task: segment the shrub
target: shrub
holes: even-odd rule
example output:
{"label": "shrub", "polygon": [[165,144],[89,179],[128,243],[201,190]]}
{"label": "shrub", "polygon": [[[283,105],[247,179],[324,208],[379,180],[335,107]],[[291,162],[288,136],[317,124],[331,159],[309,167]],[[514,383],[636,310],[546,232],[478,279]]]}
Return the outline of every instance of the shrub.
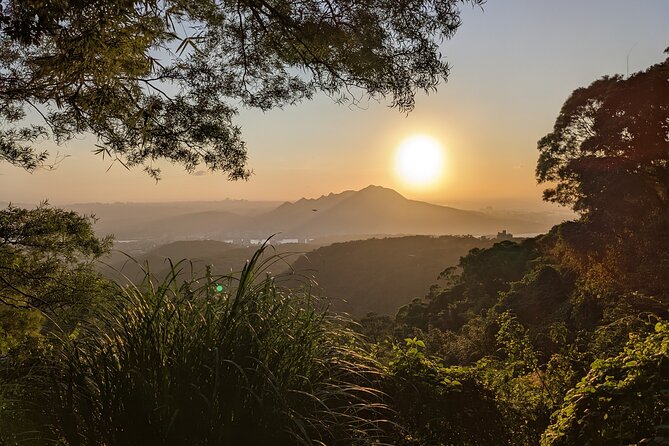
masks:
{"label": "shrub", "polygon": [[261,249],[239,275],[176,284],[176,267],[171,277],[157,285],[149,276],[142,286],[120,288],[114,305],[99,311],[93,322],[80,325],[75,336],[60,336],[32,381],[32,416],[41,419],[39,437],[69,445],[209,445],[310,444],[347,445],[370,444],[383,437],[381,393],[372,386],[381,371],[362,348],[357,336],[317,306],[308,293],[284,292],[270,275],[259,278]]}
{"label": "shrub", "polygon": [[425,343],[417,338],[406,338],[404,344],[393,344],[392,359],[389,363],[389,377],[386,382],[387,393],[392,397],[393,407],[397,414],[397,425],[403,429],[402,438],[396,444],[411,446],[439,446],[443,445],[476,446],[495,444],[510,444],[499,409],[492,392],[482,386],[470,367],[445,367],[435,358],[424,355]]}
{"label": "shrub", "polygon": [[606,445],[635,444],[642,441],[647,445],[655,435],[658,426],[665,426],[669,420],[669,327],[666,322],[657,322],[654,334],[643,337],[633,334],[623,352],[616,356],[594,361],[588,374],[566,395],[563,406],[554,414],[552,423],[542,437],[541,446],[553,446],[578,444],[589,445]]}

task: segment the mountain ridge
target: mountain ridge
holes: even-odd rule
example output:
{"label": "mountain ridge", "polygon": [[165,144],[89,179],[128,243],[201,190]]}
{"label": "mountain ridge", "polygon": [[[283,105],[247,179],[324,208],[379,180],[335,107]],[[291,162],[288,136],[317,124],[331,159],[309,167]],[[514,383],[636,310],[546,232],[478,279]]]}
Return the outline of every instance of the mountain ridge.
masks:
{"label": "mountain ridge", "polygon": [[[302,198],[292,202],[286,202],[270,207],[267,202],[261,202],[259,208],[254,210],[252,202],[247,203],[243,212],[236,212],[223,201],[197,206],[189,203],[180,208],[174,205],[143,208],[137,204],[93,205],[79,205],[77,211],[90,213],[97,210],[118,211],[99,215],[102,219],[95,227],[103,235],[112,232],[120,239],[141,237],[148,240],[158,239],[164,242],[172,240],[205,238],[223,240],[233,240],[237,243],[249,243],[253,239],[263,239],[272,234],[280,233],[282,238],[312,239],[370,234],[379,235],[494,235],[505,229],[514,233],[538,233],[546,231],[556,222],[541,221],[537,218],[524,218],[496,216],[477,211],[466,210],[409,199],[393,189],[376,185],[371,185],[359,190],[347,190],[314,198]],[[239,205],[239,201],[226,203]]]}
{"label": "mountain ridge", "polygon": [[369,186],[346,196],[333,206],[293,228],[294,233],[324,236],[351,233],[359,234],[366,233],[397,235],[403,234],[444,235],[468,234],[477,235],[493,234],[504,229],[522,232],[531,232],[540,228],[530,222],[493,217],[476,211],[464,210],[408,199],[394,190],[380,186]]}

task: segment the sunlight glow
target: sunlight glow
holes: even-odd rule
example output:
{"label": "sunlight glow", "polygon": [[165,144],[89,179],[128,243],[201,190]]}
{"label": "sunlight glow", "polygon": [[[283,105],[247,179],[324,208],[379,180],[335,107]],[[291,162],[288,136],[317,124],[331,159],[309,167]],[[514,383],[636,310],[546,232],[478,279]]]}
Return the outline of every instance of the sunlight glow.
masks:
{"label": "sunlight glow", "polygon": [[415,135],[403,141],[399,146],[395,155],[395,171],[399,178],[405,183],[410,186],[417,187],[426,187],[434,184],[440,177],[443,171],[444,163],[444,157],[443,150],[439,142],[430,136],[422,135]]}

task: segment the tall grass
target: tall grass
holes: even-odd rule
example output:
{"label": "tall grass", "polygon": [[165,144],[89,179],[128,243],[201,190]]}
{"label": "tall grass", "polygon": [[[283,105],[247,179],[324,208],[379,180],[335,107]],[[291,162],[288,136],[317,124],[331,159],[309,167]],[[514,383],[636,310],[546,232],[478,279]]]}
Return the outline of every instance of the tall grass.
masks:
{"label": "tall grass", "polygon": [[[148,273],[143,285],[120,288],[110,305],[98,312],[94,320],[81,326],[75,336],[61,336],[51,353],[47,355],[32,385],[35,404],[31,406],[42,421],[39,436],[47,441],[71,446],[192,445],[347,445],[380,444],[383,440],[383,420],[386,409],[374,384],[382,370],[365,352],[355,334],[317,305],[307,292],[283,291],[274,278],[261,274],[261,249],[239,274],[215,279],[210,277],[178,283],[178,266],[166,280],[157,283]],[[214,284],[223,285],[218,293]]]}

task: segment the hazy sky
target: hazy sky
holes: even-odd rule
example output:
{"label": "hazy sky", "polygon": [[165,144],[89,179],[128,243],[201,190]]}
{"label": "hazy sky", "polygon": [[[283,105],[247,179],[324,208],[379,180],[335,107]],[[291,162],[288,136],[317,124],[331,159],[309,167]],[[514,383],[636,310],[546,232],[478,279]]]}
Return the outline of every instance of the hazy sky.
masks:
{"label": "hazy sky", "polygon": [[[94,140],[90,138],[72,142],[56,150],[71,155],[54,171],[39,171],[32,174],[0,163],[0,201],[37,202],[46,198],[56,205],[77,202],[216,200],[227,198],[292,200],[378,184],[394,188],[407,197],[466,208],[495,207],[529,208],[541,206],[541,187],[536,186],[534,171],[537,156],[536,141],[549,132],[564,100],[573,90],[607,74],[625,73],[628,53],[630,72],[641,70],[666,58],[662,51],[669,46],[669,0],[489,0],[483,10],[465,7],[462,16],[463,24],[453,39],[442,44],[442,53],[452,67],[450,79],[435,94],[418,96],[415,110],[407,116],[380,103],[363,104],[364,109],[337,105],[324,95],[287,109],[264,112],[242,110],[238,118],[249,146],[249,167],[255,171],[249,182],[228,182],[222,174],[187,175],[180,167],[163,166],[163,180],[157,184],[139,169],[129,172],[117,164],[108,173],[109,162],[90,153]],[[445,151],[446,170],[439,184],[431,189],[413,190],[393,174],[393,153],[403,139],[417,133],[427,134],[440,141]]]}

